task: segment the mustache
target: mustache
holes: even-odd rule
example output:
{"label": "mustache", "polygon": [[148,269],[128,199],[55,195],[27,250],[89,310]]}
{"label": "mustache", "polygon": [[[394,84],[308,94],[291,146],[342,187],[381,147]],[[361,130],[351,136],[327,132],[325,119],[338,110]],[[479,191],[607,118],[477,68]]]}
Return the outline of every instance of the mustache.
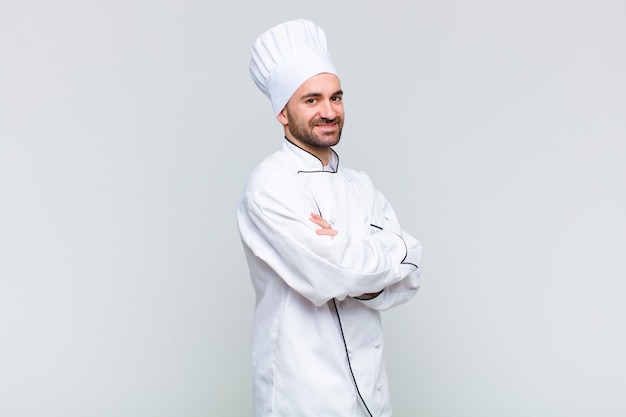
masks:
{"label": "mustache", "polygon": [[312,121],[312,125],[317,126],[322,126],[329,125],[342,122],[342,118],[339,116],[334,117],[336,118],[331,119],[325,118],[321,118],[315,119]]}

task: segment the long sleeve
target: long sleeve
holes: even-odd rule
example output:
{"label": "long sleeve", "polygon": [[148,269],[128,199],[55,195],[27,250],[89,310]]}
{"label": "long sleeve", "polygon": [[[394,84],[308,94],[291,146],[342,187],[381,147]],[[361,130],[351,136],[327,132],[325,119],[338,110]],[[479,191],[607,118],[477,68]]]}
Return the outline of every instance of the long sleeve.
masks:
{"label": "long sleeve", "polygon": [[[402,280],[411,276],[417,268],[411,263],[404,263],[408,256],[418,250],[419,242],[413,239],[405,240],[400,233],[384,230],[358,237],[353,236],[340,230],[338,235],[332,238],[315,234],[316,227],[307,217],[316,207],[315,202],[305,191],[286,186],[273,186],[260,189],[244,196],[239,209],[239,225],[243,241],[255,256],[261,259],[292,288],[318,306],[333,298],[343,299],[347,296],[353,297],[387,288],[385,291],[394,292],[393,285],[399,282],[398,289],[407,286]],[[372,300],[371,305],[379,303]],[[386,294],[382,300],[389,298]]]}
{"label": "long sleeve", "polygon": [[389,231],[399,234],[407,246],[406,256],[400,263],[414,266],[413,270],[401,280],[387,287],[376,297],[369,299],[358,298],[362,303],[370,308],[377,310],[386,310],[409,301],[419,289],[419,280],[420,272],[419,267],[421,259],[422,249],[421,243],[416,239],[401,229],[395,212],[389,203],[380,192],[377,192],[377,197],[381,202],[384,207],[382,224],[378,225],[372,225],[373,230]]}

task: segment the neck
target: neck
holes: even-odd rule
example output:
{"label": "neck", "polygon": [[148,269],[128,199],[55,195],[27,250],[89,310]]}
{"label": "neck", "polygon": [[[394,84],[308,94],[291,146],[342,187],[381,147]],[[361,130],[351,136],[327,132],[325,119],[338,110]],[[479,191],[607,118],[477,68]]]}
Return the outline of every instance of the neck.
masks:
{"label": "neck", "polygon": [[297,146],[301,148],[315,156],[321,161],[324,166],[327,166],[329,163],[330,152],[330,148],[320,148],[309,145],[297,139],[290,135],[285,135],[286,139],[288,140]]}

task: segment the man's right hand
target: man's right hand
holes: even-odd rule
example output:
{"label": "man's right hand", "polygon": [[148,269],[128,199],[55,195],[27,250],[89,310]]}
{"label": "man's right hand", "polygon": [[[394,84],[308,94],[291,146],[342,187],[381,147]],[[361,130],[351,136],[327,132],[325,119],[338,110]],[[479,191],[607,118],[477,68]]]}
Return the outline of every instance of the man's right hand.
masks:
{"label": "man's right hand", "polygon": [[333,227],[324,219],[319,215],[315,213],[311,213],[311,216],[310,220],[321,228],[316,230],[317,235],[324,235],[333,237],[339,233],[335,230],[331,228]]}

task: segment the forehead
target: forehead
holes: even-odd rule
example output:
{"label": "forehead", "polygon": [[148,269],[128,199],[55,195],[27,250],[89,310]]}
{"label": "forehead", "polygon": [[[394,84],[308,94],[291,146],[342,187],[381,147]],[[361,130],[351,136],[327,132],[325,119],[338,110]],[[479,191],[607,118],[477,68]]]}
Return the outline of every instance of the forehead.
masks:
{"label": "forehead", "polygon": [[341,86],[339,78],[336,75],[328,73],[320,73],[308,79],[298,88],[294,94],[295,97],[311,94],[331,95],[341,90]]}

